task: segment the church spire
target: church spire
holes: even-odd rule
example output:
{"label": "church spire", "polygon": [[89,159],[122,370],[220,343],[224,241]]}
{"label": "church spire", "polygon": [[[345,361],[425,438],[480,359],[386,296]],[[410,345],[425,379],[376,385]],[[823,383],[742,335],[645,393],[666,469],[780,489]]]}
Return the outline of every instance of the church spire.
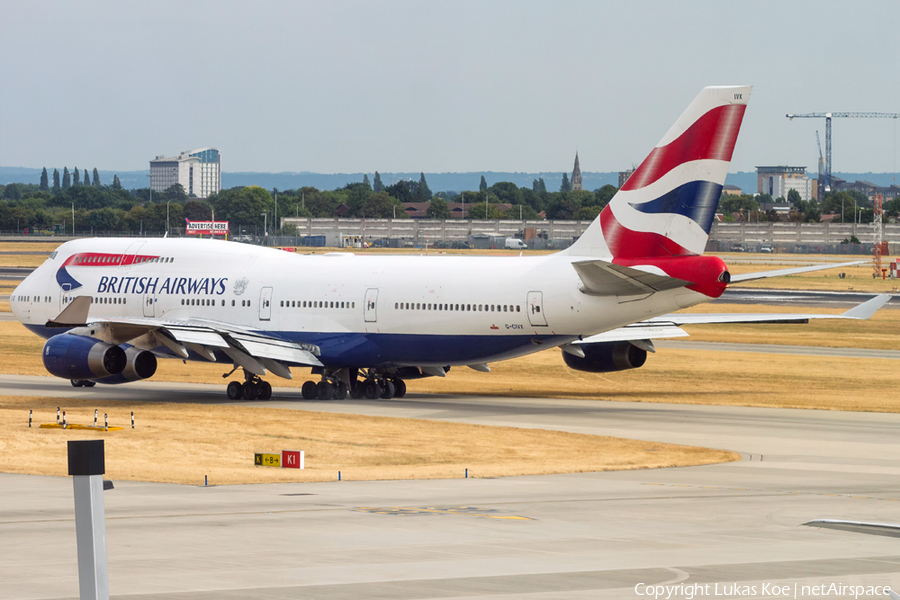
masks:
{"label": "church spire", "polygon": [[570,188],[572,190],[583,190],[582,177],[579,161],[578,153],[576,150],[576,155],[575,160],[574,167],[571,179]]}

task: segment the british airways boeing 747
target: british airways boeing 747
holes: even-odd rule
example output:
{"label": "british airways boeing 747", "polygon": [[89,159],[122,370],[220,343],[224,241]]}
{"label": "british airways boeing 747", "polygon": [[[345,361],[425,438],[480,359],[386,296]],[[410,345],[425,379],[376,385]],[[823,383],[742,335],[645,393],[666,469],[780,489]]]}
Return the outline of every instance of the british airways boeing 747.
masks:
{"label": "british airways boeing 747", "polygon": [[837,266],[806,267],[732,277],[721,258],[703,255],[750,92],[750,86],[704,88],[582,236],[567,250],[550,255],[527,257],[303,255],[223,241],[178,239],[81,239],[64,243],[15,290],[10,303],[15,316],[31,331],[46,338],[42,362],[51,374],[71,380],[74,386],[121,383],[153,377],[160,358],[221,362],[243,371],[243,378],[227,384],[229,398],[268,399],[273,392],[266,373],[290,379],[294,368],[311,366],[314,377],[302,386],[303,398],[402,397],[409,379],[443,375],[454,365],[488,371],[488,364],[559,346],[569,367],[594,373],[641,367],[655,338],[688,335],[678,326],[687,323],[801,321],[811,318],[868,318],[891,297],[881,295],[841,315],[679,315],[675,311],[718,298],[730,283]]}

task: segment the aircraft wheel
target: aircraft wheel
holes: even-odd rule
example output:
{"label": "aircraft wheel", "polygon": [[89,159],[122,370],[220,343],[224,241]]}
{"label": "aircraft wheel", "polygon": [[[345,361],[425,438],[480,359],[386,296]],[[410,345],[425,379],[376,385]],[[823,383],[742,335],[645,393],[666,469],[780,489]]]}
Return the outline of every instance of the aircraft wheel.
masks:
{"label": "aircraft wheel", "polygon": [[81,380],[75,380],[74,379],[70,380],[70,382],[73,387],[82,387],[84,382]]}
{"label": "aircraft wheel", "polygon": [[226,392],[229,399],[234,400],[241,399],[243,391],[243,387],[241,383],[237,381],[231,381],[226,388]]}
{"label": "aircraft wheel", "polygon": [[405,382],[402,379],[396,378],[392,380],[396,390],[394,394],[394,398],[402,398],[405,396],[407,389]]}
{"label": "aircraft wheel", "polygon": [[317,398],[317,386],[315,382],[311,381],[306,381],[302,386],[301,391],[302,397],[306,400],[312,400]]}
{"label": "aircraft wheel", "polygon": [[346,384],[342,381],[338,381],[333,385],[334,391],[333,400],[343,400],[347,398],[348,394],[348,390]]}
{"label": "aircraft wheel", "polygon": [[366,380],[363,385],[364,390],[364,394],[367,399],[375,399],[380,397],[383,392],[382,388],[377,381],[373,380]]}
{"label": "aircraft wheel", "polygon": [[359,399],[363,398],[365,394],[364,383],[358,380],[353,380],[355,381],[351,381],[352,386],[349,393],[351,398],[355,399]]}
{"label": "aircraft wheel", "polygon": [[334,387],[330,382],[326,381],[320,381],[317,385],[317,395],[318,399],[323,400],[329,400],[333,398],[334,394]]}
{"label": "aircraft wheel", "polygon": [[251,382],[246,382],[242,387],[242,395],[245,400],[256,400],[258,396],[259,389],[257,385]]}
{"label": "aircraft wheel", "polygon": [[82,384],[85,387],[91,388],[95,386],[97,382],[93,381],[83,381]]}
{"label": "aircraft wheel", "polygon": [[383,391],[381,395],[381,399],[392,399],[396,392],[396,388],[393,382],[386,380],[383,386]]}
{"label": "aircraft wheel", "polygon": [[269,382],[263,381],[259,384],[258,399],[261,400],[269,400],[272,395],[272,388]]}

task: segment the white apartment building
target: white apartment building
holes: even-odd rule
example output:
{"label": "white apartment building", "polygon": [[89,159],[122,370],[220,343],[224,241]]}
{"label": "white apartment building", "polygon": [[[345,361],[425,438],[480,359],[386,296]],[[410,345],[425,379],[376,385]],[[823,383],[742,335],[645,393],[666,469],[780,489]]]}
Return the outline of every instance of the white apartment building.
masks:
{"label": "white apartment building", "polygon": [[153,191],[162,192],[176,184],[180,184],[188,195],[194,194],[197,198],[205,198],[221,190],[221,156],[218,150],[213,148],[203,148],[192,151],[185,151],[174,157],[167,157],[160,155],[150,162],[150,186]]}
{"label": "white apartment building", "polygon": [[773,199],[786,198],[790,190],[796,190],[804,201],[809,201],[815,199],[812,180],[807,177],[805,173],[806,167],[784,166],[769,166],[765,167],[757,167],[758,179],[758,193],[768,193]]}

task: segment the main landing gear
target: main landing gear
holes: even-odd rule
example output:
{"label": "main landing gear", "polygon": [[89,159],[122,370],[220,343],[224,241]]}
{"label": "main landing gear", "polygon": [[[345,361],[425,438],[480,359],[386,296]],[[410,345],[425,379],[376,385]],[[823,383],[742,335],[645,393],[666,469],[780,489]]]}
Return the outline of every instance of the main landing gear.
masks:
{"label": "main landing gear", "polygon": [[242,398],[245,400],[269,400],[272,395],[272,386],[267,382],[262,380],[257,376],[245,371],[245,381],[243,384],[237,381],[233,381],[229,383],[226,390],[228,398],[232,400],[237,400]]}
{"label": "main landing gear", "polygon": [[70,380],[72,387],[93,387],[97,384],[95,381],[85,380],[76,380],[72,379],[74,380]]}
{"label": "main landing gear", "polygon": [[358,378],[358,371],[354,369],[352,375],[347,369],[323,374],[322,380],[317,383],[313,381],[306,381],[303,385],[301,391],[303,398],[307,400],[343,400],[349,396],[354,399],[380,399],[402,398],[406,392],[406,384],[402,379],[372,370],[367,371],[363,380]]}

